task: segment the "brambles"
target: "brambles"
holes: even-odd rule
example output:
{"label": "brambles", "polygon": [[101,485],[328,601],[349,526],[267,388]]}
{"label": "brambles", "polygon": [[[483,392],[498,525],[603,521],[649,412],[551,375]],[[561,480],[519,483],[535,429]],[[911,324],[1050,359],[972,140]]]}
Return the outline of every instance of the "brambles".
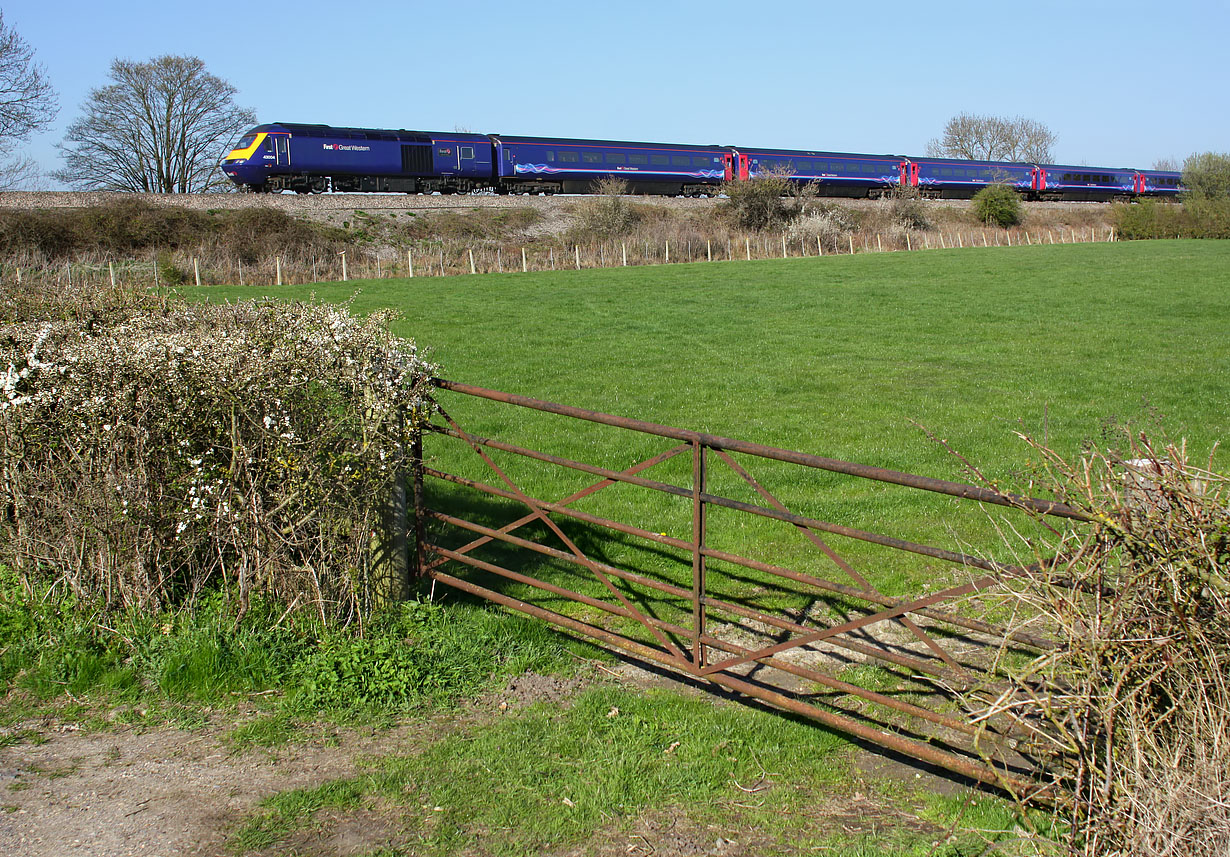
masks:
{"label": "brambles", "polygon": [[978,221],[990,225],[995,225],[1005,228],[1019,224],[1022,219],[1022,206],[1019,195],[1012,187],[1002,184],[993,184],[979,191],[972,199],[973,212]]}

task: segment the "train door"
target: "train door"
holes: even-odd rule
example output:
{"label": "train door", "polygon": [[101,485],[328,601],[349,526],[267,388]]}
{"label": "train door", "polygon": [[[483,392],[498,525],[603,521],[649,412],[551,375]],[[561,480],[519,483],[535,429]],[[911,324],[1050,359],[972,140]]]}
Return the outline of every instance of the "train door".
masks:
{"label": "train door", "polygon": [[723,154],[724,174],[724,181],[732,181],[734,176],[733,155],[729,152]]}
{"label": "train door", "polygon": [[273,136],[275,152],[275,163],[279,166],[290,166],[291,162],[289,142],[290,140],[289,135],[279,134]]}
{"label": "train door", "polygon": [[747,155],[736,151],[735,155],[737,159],[738,169],[737,168],[738,179],[742,181],[746,181],[750,179],[749,160]]}

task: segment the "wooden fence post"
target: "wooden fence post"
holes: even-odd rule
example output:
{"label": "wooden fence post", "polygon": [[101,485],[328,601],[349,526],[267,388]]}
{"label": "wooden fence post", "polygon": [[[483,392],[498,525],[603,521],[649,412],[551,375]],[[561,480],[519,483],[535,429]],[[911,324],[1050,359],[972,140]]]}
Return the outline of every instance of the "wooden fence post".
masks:
{"label": "wooden fence post", "polygon": [[200,273],[199,266],[199,260],[194,256],[193,261],[195,284],[199,288],[201,285]]}
{"label": "wooden fence post", "polygon": [[[115,290],[116,282],[113,261],[112,263],[109,259],[108,264],[110,279],[111,288]],[[18,282],[20,282],[20,278],[18,278]]]}
{"label": "wooden fence post", "polygon": [[276,284],[279,286],[283,285],[281,260],[280,256],[275,257],[276,269]]}
{"label": "wooden fence post", "polygon": [[521,248],[522,263],[522,267],[523,273],[528,273],[528,263],[526,251],[525,247]]}
{"label": "wooden fence post", "polygon": [[348,273],[346,259],[346,251],[341,251],[340,253],[342,265],[342,275],[343,281],[348,281]]}
{"label": "wooden fence post", "polygon": [[476,273],[475,262],[472,247],[468,251],[469,258],[470,272],[472,275]]}
{"label": "wooden fence post", "polygon": [[408,278],[413,278],[414,276],[412,255],[412,251],[408,249],[407,252]]}

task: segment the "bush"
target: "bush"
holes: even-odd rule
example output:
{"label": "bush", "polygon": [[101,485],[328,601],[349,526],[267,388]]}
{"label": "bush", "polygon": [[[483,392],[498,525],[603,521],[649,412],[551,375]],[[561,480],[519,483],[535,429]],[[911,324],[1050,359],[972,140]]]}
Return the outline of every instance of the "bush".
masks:
{"label": "bush", "polygon": [[898,225],[908,230],[915,231],[928,231],[934,228],[924,203],[917,188],[907,185],[903,186],[898,185],[889,196],[893,220]]}
{"label": "bush", "polygon": [[627,234],[637,223],[637,212],[628,200],[628,183],[624,180],[616,178],[607,178],[593,184],[592,192],[597,195],[578,204],[577,212],[581,228],[587,233],[600,237],[611,237]]}
{"label": "bush", "polygon": [[1040,476],[1057,499],[1086,513],[1091,523],[1019,547],[1035,562],[1004,581],[1013,630],[1048,629],[1056,645],[1027,663],[1005,651],[1009,687],[997,683],[967,700],[978,721],[1015,731],[1023,738],[1017,749],[1053,777],[1056,813],[1068,837],[1066,854],[1143,856],[1225,855],[1230,845],[1230,698],[1230,510],[1225,506],[1230,479],[1192,465],[1182,445],[1153,446],[1144,436],[1124,432],[1125,447],[1120,453],[1090,451],[1082,461],[1069,462],[1039,444],[1030,444],[1045,466]]}
{"label": "bush", "polygon": [[787,173],[768,171],[749,180],[728,182],[722,185],[722,192],[729,198],[724,207],[729,218],[740,228],[756,231],[781,228],[796,216],[798,209],[791,197],[791,184]]}
{"label": "bush", "polygon": [[420,359],[413,345],[386,332],[386,314],[357,319],[344,307],[262,301],[219,306],[178,303],[99,307],[84,315],[13,323],[0,328],[0,449],[4,464],[0,494],[0,561],[32,579],[62,576],[77,594],[119,607],[150,609],[195,601],[214,584],[233,584],[244,602],[254,593],[315,606],[321,616],[359,617],[389,592],[375,534],[385,531],[386,508],[413,425],[424,416],[424,396],[431,367]]}
{"label": "bush", "polygon": [[993,184],[979,191],[973,198],[972,203],[974,215],[980,223],[993,224],[1005,228],[1018,224],[1022,221],[1023,210],[1019,195],[1012,187],[1002,184]]}
{"label": "bush", "polygon": [[1217,199],[1230,199],[1230,153],[1207,152],[1190,156],[1184,163],[1182,181],[1189,195]]}

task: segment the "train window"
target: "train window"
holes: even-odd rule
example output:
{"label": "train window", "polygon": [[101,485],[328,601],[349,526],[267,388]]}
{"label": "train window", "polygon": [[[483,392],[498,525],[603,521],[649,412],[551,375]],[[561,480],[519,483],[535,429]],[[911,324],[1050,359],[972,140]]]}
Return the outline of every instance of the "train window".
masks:
{"label": "train window", "polygon": [[685,155],[675,155],[671,156],[671,166],[686,167],[690,166],[690,158]]}
{"label": "train window", "polygon": [[255,135],[247,135],[240,139],[233,148],[238,149],[245,149],[252,145],[255,140]]}
{"label": "train window", "polygon": [[598,152],[585,152],[581,154],[583,163],[601,163],[603,159],[602,153]]}
{"label": "train window", "polygon": [[555,152],[550,150],[546,151],[546,157],[547,161],[552,162],[556,160]]}
{"label": "train window", "polygon": [[651,155],[651,163],[654,165],[658,165],[662,166],[669,165],[669,158],[667,155],[657,154]]}
{"label": "train window", "polygon": [[558,155],[560,162],[575,163],[579,162],[579,156],[577,152],[569,152],[561,151]]}
{"label": "train window", "polygon": [[693,157],[693,166],[698,167],[707,167],[711,165],[711,160],[707,157]]}
{"label": "train window", "polygon": [[474,154],[474,147],[460,147],[460,157],[463,159],[473,159],[475,155]]}
{"label": "train window", "polygon": [[649,163],[649,157],[645,154],[629,154],[629,164],[646,165]]}
{"label": "train window", "polygon": [[607,153],[605,157],[606,162],[610,164],[625,164],[627,160],[626,154],[620,153]]}
{"label": "train window", "polygon": [[942,176],[952,176],[953,172],[952,168],[940,168],[938,173]]}

